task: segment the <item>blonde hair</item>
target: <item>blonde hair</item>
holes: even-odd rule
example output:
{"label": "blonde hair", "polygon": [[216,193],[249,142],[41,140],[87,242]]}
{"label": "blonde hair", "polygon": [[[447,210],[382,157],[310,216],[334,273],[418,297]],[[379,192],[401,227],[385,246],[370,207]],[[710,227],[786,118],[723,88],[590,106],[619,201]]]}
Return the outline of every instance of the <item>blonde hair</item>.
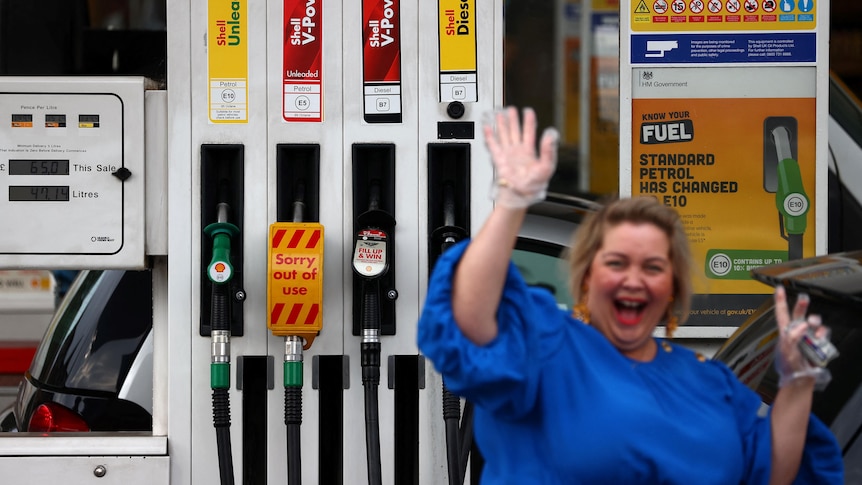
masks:
{"label": "blonde hair", "polygon": [[567,258],[569,269],[569,286],[574,301],[579,302],[582,297],[584,280],[595,256],[603,244],[604,236],[608,229],[625,222],[636,223],[646,223],[654,225],[667,235],[670,247],[669,257],[673,273],[673,295],[671,312],[678,318],[681,325],[689,316],[692,294],[691,259],[689,242],[680,218],[676,211],[658,202],[656,198],[648,196],[639,196],[634,198],[612,199],[603,204],[599,210],[586,216],[573,236]]}

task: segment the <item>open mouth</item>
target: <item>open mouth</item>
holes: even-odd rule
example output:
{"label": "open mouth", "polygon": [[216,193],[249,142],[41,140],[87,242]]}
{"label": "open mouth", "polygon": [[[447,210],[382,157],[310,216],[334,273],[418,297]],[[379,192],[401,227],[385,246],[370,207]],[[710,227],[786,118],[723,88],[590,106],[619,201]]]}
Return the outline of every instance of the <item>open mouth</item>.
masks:
{"label": "open mouth", "polygon": [[625,299],[618,299],[614,301],[614,303],[616,318],[620,324],[630,326],[640,323],[643,312],[646,306],[646,302],[642,301],[629,300]]}

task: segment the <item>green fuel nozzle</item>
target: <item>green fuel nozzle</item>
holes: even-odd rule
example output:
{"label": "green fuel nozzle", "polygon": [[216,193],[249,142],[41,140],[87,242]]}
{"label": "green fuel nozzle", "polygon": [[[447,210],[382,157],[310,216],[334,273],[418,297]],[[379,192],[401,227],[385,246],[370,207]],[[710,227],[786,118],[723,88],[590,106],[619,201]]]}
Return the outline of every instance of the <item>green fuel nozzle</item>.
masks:
{"label": "green fuel nozzle", "polygon": [[807,227],[807,213],[810,206],[810,202],[805,192],[798,162],[792,157],[789,132],[786,127],[779,126],[772,130],[772,135],[775,142],[777,157],[779,161],[777,170],[778,180],[778,186],[776,192],[776,206],[783,219],[784,231],[789,235],[803,234]]}
{"label": "green fuel nozzle", "polygon": [[230,258],[232,238],[238,235],[240,231],[237,226],[227,222],[227,215],[229,207],[226,203],[219,203],[218,207],[217,222],[207,225],[204,229],[205,234],[213,239],[212,259],[207,268],[207,276],[214,283],[218,284],[227,283],[233,277],[233,268]]}

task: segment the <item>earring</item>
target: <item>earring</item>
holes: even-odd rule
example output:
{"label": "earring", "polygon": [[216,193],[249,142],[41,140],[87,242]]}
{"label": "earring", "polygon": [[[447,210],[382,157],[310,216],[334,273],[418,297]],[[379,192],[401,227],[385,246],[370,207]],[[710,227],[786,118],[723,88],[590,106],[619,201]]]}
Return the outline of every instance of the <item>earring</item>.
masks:
{"label": "earring", "polygon": [[590,313],[586,303],[587,297],[587,289],[585,285],[582,289],[581,296],[578,302],[574,305],[572,315],[574,318],[580,320],[586,324],[590,324]]}
{"label": "earring", "polygon": [[666,322],[666,339],[673,339],[673,334],[678,327],[679,321],[678,317],[673,313],[673,297],[671,297],[669,306],[667,311]]}

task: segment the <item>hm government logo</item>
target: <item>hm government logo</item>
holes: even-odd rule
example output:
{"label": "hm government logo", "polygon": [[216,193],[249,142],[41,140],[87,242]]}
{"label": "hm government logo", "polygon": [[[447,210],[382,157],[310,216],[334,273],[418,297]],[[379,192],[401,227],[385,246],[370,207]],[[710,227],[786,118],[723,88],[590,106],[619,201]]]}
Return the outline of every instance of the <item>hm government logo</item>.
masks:
{"label": "hm government logo", "polygon": [[642,71],[639,80],[639,86],[644,87],[644,86],[648,87],[652,86],[652,81],[654,77],[653,71]]}

